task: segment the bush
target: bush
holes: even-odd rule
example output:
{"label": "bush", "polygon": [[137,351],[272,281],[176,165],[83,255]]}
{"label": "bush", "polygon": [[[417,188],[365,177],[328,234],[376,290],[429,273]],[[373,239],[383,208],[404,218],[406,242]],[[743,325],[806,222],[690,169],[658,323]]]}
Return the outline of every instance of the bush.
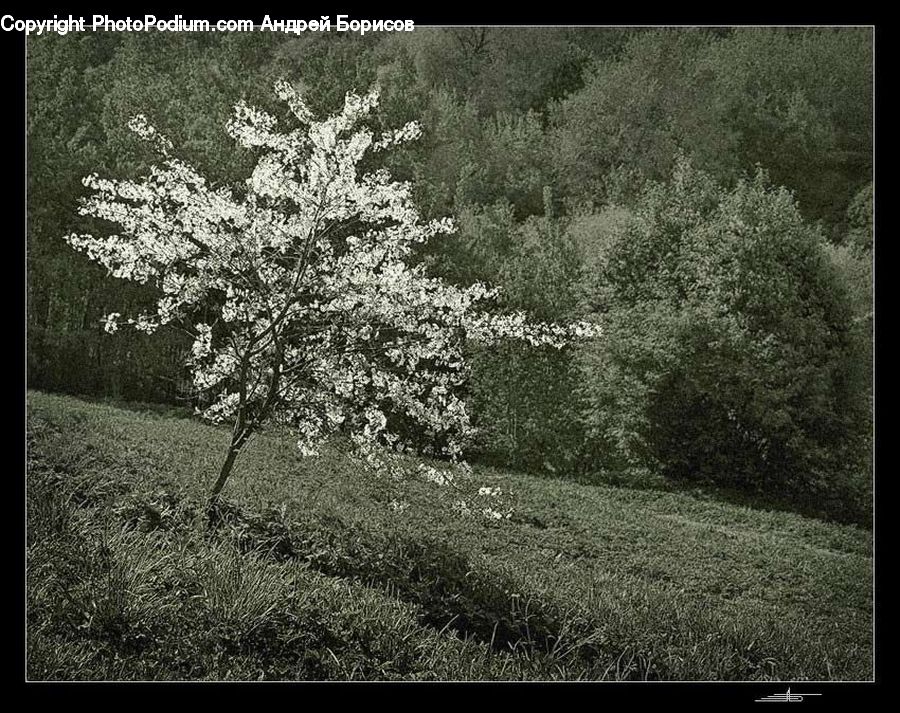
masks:
{"label": "bush", "polygon": [[819,231],[804,223],[789,191],[770,186],[763,172],[727,191],[680,159],[670,183],[650,185],[627,220],[620,219],[599,237],[583,281],[587,300],[605,327],[605,338],[581,353],[586,413],[601,467],[617,470],[652,473],[822,501],[823,505],[861,513],[860,488],[853,486],[857,501],[845,503],[849,481],[859,480],[867,421],[849,296],[823,246]]}
{"label": "bush", "polygon": [[[474,348],[472,356],[471,399],[474,421],[481,431],[475,447],[478,456],[485,461],[522,470],[569,474],[580,469],[580,457],[585,437],[580,421],[577,397],[579,377],[572,349],[530,348],[512,342],[484,348]],[[552,322],[577,319],[575,287],[578,275],[579,261],[575,246],[566,229],[566,220],[552,217],[552,197],[549,189],[544,191],[545,216],[530,218],[517,225],[496,206],[469,217],[468,229],[474,236],[470,242],[484,250],[483,242],[494,250],[493,263],[497,265],[496,283],[502,285],[502,298],[506,306],[527,311],[538,319]],[[501,231],[505,244],[495,236]],[[505,225],[497,216],[509,218]]]}

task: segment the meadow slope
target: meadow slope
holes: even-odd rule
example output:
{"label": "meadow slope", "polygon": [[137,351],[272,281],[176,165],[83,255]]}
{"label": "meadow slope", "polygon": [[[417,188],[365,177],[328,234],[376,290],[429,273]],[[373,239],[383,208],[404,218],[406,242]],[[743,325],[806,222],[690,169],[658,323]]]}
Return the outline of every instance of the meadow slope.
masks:
{"label": "meadow slope", "polygon": [[513,492],[514,516],[501,523],[457,515],[437,505],[430,485],[411,484],[402,512],[389,505],[397,495],[335,447],[313,460],[300,459],[288,434],[266,433],[249,445],[226,488],[226,523],[213,533],[204,526],[203,504],[230,433],[186,418],[33,392],[28,395],[28,674],[30,679],[465,679],[870,680],[872,676],[872,534],[861,528],[697,498],[689,494],[586,485],[476,467],[480,481]]}

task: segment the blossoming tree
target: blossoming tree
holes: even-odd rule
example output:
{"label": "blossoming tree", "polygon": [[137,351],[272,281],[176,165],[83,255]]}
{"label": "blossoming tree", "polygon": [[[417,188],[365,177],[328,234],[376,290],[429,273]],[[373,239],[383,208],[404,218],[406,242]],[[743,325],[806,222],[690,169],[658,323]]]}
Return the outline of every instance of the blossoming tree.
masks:
{"label": "blossoming tree", "polygon": [[[317,121],[289,83],[276,83],[276,95],[289,106],[295,128],[280,130],[276,117],[240,102],[225,129],[236,142],[258,152],[258,162],[243,186],[213,188],[192,166],[174,155],[172,144],[139,114],[129,127],[157,150],[162,161],[140,180],[111,180],[92,175],[83,180],[94,193],[82,201],[79,212],[118,224],[119,233],[106,237],[72,234],[66,240],[106,267],[113,276],[159,287],[157,312],[127,317],[114,312],[105,319],[107,332],[126,324],[149,333],[172,322],[187,330],[194,339],[188,361],[205,419],[232,424],[231,441],[210,496],[217,499],[244,444],[267,420],[294,427],[302,454],[314,454],[324,438],[338,431],[345,433],[368,455],[409,450],[412,444],[394,424],[396,414],[419,425],[435,445],[431,453],[457,464],[472,429],[459,388],[467,378],[462,346],[467,338],[484,343],[512,337],[559,348],[573,338],[597,335],[598,327],[584,323],[563,325],[531,323],[523,313],[491,314],[483,308],[497,292],[479,283],[464,289],[426,275],[424,267],[411,258],[416,245],[454,229],[450,220],[423,222],[412,203],[409,184],[394,181],[385,169],[360,172],[362,158],[418,137],[421,128],[414,122],[378,136],[362,124],[377,102],[377,93],[347,96],[342,112]],[[431,480],[448,481],[439,471],[425,469]]]}

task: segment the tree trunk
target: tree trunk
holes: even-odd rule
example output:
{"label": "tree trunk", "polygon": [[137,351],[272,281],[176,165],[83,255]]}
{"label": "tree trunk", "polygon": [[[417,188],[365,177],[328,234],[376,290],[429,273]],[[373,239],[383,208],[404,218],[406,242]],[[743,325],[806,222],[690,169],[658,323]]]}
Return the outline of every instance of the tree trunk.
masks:
{"label": "tree trunk", "polygon": [[241,449],[246,442],[250,435],[249,430],[244,429],[234,435],[226,457],[221,467],[219,475],[214,485],[209,498],[207,507],[208,523],[210,527],[216,526],[221,521],[221,514],[219,510],[219,496],[232,471],[234,463],[240,453]]}
{"label": "tree trunk", "polygon": [[235,461],[240,451],[240,447],[233,442],[228,451],[226,459],[223,463],[217,480],[211,492],[210,499],[213,500],[217,499],[227,480],[232,470]]}

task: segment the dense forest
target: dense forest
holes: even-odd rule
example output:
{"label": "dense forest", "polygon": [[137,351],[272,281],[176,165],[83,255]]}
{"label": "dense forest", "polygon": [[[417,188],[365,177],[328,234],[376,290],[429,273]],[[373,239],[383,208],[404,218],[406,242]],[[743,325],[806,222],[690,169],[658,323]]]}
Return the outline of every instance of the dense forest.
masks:
{"label": "dense forest", "polygon": [[604,338],[590,347],[473,349],[469,396],[480,433],[473,459],[553,476],[652,486],[663,483],[705,484],[781,497],[843,519],[866,523],[871,508],[873,163],[872,31],[868,29],[647,29],[555,28],[436,28],[396,34],[104,34],[29,37],[27,63],[28,198],[27,289],[28,384],[31,388],[121,400],[193,405],[185,400],[183,357],[191,344],[177,333],[103,332],[102,317],[114,309],[133,312],[153,301],[152,289],[112,278],[61,239],[71,233],[109,230],[76,213],[84,175],[133,177],[147,170],[154,156],[126,129],[129,118],[142,112],[217,183],[245,178],[252,156],[228,141],[222,129],[238,99],[273,110],[271,87],[279,77],[289,80],[318,112],[335,111],[348,91],[380,86],[382,101],[373,120],[389,127],[420,119],[425,135],[389,158],[392,173],[411,182],[425,218],[453,216],[459,229],[418,256],[435,274],[464,286],[481,280],[502,286],[502,304],[547,320],[592,319],[603,325]]}

